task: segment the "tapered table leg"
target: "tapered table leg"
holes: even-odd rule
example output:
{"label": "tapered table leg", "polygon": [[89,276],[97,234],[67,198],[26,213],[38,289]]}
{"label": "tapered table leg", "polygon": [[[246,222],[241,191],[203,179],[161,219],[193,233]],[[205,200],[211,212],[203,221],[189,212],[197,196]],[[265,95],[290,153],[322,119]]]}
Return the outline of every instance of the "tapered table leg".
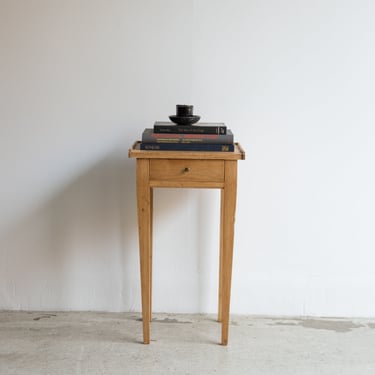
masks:
{"label": "tapered table leg", "polygon": [[154,189],[150,188],[150,244],[149,261],[150,267],[149,271],[150,277],[149,275],[150,291],[150,295],[149,300],[150,298],[149,307],[150,312],[149,310],[150,323],[152,320],[152,290],[153,290],[152,286],[152,282],[153,256],[153,190]]}
{"label": "tapered table leg", "polygon": [[220,217],[220,243],[219,264],[219,278],[218,299],[218,322],[222,322],[222,287],[223,283],[222,279],[223,273],[223,241],[224,225],[223,221],[224,215],[223,211],[224,209],[224,189],[221,189],[221,205],[220,212],[221,210]]}
{"label": "tapered table leg", "polygon": [[137,199],[138,219],[139,241],[140,260],[141,282],[142,306],[143,338],[145,344],[150,344],[150,330],[151,308],[151,267],[152,227],[151,217],[152,211],[152,191],[149,185],[149,160],[145,159],[137,159]]}
{"label": "tapered table leg", "polygon": [[222,237],[220,268],[221,273],[220,277],[221,283],[221,310],[222,332],[222,345],[228,345],[229,320],[231,284],[234,237],[234,229],[236,202],[237,168],[237,161],[225,161],[225,181],[224,188],[222,191],[221,210],[222,220],[221,230],[222,230],[221,239]]}

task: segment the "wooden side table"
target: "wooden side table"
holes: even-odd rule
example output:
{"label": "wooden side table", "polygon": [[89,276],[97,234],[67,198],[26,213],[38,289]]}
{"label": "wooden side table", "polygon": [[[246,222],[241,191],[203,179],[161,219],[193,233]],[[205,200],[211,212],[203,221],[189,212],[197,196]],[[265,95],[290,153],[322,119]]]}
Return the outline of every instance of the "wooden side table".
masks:
{"label": "wooden side table", "polygon": [[228,344],[228,336],[232,266],[237,183],[237,160],[245,159],[245,154],[240,145],[236,143],[234,152],[151,151],[140,150],[140,142],[136,142],[129,151],[129,156],[137,159],[136,177],[140,260],[141,278],[143,334],[144,344],[150,344],[150,322],[152,318],[152,236],[153,188],[221,188],[220,250],[218,321],[222,323],[222,329],[221,342],[223,346]]}

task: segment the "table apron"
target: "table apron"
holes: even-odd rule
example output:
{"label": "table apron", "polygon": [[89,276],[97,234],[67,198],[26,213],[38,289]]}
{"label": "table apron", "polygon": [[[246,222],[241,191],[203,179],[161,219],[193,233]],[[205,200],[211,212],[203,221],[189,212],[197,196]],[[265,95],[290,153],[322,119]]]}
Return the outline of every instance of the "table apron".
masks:
{"label": "table apron", "polygon": [[150,187],[155,188],[206,188],[219,189],[224,188],[224,183],[222,182],[202,182],[186,181],[182,182],[174,181],[164,181],[150,180],[149,183]]}

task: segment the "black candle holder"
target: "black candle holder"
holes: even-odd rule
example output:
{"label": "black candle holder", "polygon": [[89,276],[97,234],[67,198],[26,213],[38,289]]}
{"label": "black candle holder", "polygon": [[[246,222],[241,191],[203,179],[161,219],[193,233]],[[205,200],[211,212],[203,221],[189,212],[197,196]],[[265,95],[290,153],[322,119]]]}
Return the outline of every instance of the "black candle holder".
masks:
{"label": "black candle holder", "polygon": [[176,124],[182,126],[186,125],[190,125],[196,123],[200,120],[200,116],[193,115],[193,105],[177,104],[176,107],[176,115],[173,115],[169,116],[170,120]]}

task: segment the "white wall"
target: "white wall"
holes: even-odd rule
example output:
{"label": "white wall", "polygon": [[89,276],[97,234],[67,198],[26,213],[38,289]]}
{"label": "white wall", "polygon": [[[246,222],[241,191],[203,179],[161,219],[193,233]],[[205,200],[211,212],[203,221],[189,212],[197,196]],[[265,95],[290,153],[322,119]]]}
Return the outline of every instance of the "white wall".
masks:
{"label": "white wall", "polygon": [[[0,309],[140,311],[139,269],[135,199],[135,162],[127,158],[127,149],[154,120],[165,120],[179,102],[193,103],[204,121],[225,121],[246,150],[248,159],[240,161],[232,301],[232,313],[262,314],[375,316],[374,233],[375,192],[374,111],[372,104],[375,84],[374,3],[369,1],[260,1],[167,0],[147,1],[2,1],[0,10]],[[215,191],[165,189],[155,191],[155,220],[154,309],[158,311],[215,312],[217,303],[219,194]]]}

